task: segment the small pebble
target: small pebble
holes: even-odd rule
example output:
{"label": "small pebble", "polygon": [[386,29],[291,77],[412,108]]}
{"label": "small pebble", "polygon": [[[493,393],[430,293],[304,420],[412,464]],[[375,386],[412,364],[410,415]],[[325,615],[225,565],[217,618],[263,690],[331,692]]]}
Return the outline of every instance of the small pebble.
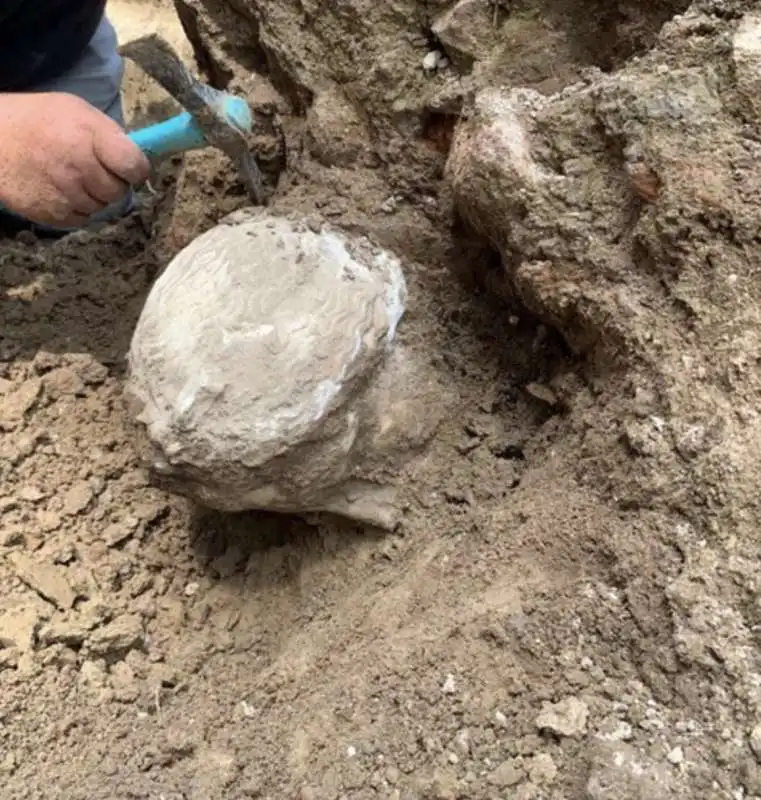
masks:
{"label": "small pebble", "polygon": [[515,761],[509,760],[504,762],[493,771],[488,779],[489,783],[494,786],[503,789],[512,787],[520,783],[524,776],[523,770],[518,765]]}
{"label": "small pebble", "polygon": [[19,498],[25,501],[35,503],[45,498],[46,494],[36,486],[30,485],[32,486],[25,486],[20,489],[18,494]]}
{"label": "small pebble", "polygon": [[557,703],[544,703],[541,711],[534,722],[539,731],[549,731],[557,736],[566,737],[575,737],[585,733],[589,712],[587,704],[575,696],[570,696]]}
{"label": "small pebble", "polygon": [[11,775],[16,771],[20,762],[15,752],[13,750],[6,752],[0,763],[0,772]]}
{"label": "small pebble", "polygon": [[750,733],[749,738],[749,745],[757,760],[761,762],[761,724],[754,727]]}
{"label": "small pebble", "polygon": [[529,776],[531,781],[538,786],[550,784],[554,781],[557,775],[557,768],[553,760],[549,754],[541,753],[535,756],[529,767]]}
{"label": "small pebble", "polygon": [[90,504],[93,499],[94,494],[92,489],[88,482],[84,480],[80,480],[76,482],[64,493],[62,502],[63,506],[63,514],[69,516],[74,516],[84,511]]}
{"label": "small pebble", "polygon": [[400,772],[396,767],[388,766],[385,772],[385,779],[390,785],[394,785],[398,782],[400,778]]}
{"label": "small pebble", "polygon": [[456,693],[456,684],[454,676],[450,672],[447,676],[441,688],[442,693],[449,695]]}
{"label": "small pebble", "polygon": [[382,203],[380,207],[381,211],[387,214],[393,214],[397,209],[401,198],[395,195],[391,195]]}
{"label": "small pebble", "polygon": [[433,50],[427,53],[423,60],[422,65],[425,72],[432,72],[436,70],[442,57],[441,51]]}
{"label": "small pebble", "polygon": [[549,387],[539,383],[533,382],[526,385],[525,390],[532,398],[548,406],[553,407],[557,405],[558,399],[554,392]]}
{"label": "small pebble", "polygon": [[674,765],[678,765],[682,763],[684,759],[684,755],[683,750],[681,746],[676,746],[667,754],[667,759],[670,763]]}

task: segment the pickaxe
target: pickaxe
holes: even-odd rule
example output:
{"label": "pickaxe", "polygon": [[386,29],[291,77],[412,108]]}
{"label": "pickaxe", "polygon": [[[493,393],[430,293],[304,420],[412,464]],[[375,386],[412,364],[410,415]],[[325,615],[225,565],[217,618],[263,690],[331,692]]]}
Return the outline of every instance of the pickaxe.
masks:
{"label": "pickaxe", "polygon": [[134,61],[184,108],[184,112],[165,121],[130,133],[130,137],[151,160],[211,146],[223,151],[235,164],[249,196],[254,203],[261,205],[264,201],[262,175],[250,151],[247,139],[253,125],[251,109],[242,98],[214,89],[193,77],[172,47],[158,35],[154,34],[131,41],[120,48],[121,54]]}

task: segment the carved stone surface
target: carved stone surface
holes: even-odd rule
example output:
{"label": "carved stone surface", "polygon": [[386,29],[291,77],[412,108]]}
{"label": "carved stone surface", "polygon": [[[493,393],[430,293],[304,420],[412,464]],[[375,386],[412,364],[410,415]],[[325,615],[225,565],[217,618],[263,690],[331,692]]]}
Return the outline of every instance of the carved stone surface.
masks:
{"label": "carved stone surface", "polygon": [[254,508],[291,512],[330,511],[385,528],[393,528],[399,519],[394,486],[377,479],[378,470],[390,466],[389,457],[411,448],[431,433],[431,414],[419,394],[426,385],[425,370],[393,343],[406,302],[406,286],[400,262],[390,253],[325,226],[311,227],[304,222],[249,209],[232,215],[193,242],[172,261],[152,289],[134,334],[129,359],[128,400],[147,443],[147,461],[158,482],[207,506],[230,512]]}

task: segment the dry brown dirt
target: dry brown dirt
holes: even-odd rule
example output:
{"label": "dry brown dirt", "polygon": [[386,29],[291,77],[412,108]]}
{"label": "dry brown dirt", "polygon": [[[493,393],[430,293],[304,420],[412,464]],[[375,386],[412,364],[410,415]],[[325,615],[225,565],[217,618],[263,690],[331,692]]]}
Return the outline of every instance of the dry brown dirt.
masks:
{"label": "dry brown dirt", "polygon": [[[0,798],[52,800],[265,800],[665,800],[761,798],[761,583],[759,579],[759,242],[761,207],[756,83],[744,81],[733,47],[737,30],[761,4],[747,0],[702,0],[687,2],[548,0],[343,0],[177,0],[181,21],[207,78],[249,96],[260,124],[258,147],[274,210],[312,212],[393,250],[405,261],[411,301],[400,334],[429,350],[431,363],[459,398],[457,412],[442,425],[428,451],[401,474],[409,498],[402,528],[387,536],[328,520],[204,513],[151,487],[136,457],[121,392],[125,356],[138,313],[156,275],[183,244],[246,201],[234,174],[217,153],[201,153],[162,168],[139,213],[118,226],[56,242],[4,241],[0,248]],[[541,166],[578,179],[571,193],[500,195],[495,173],[476,187],[467,144],[480,136],[473,104],[480,88],[529,86],[550,98],[534,120]],[[172,6],[122,2],[111,11],[124,36],[151,26],[181,39]],[[625,173],[612,122],[636,116],[655,173]],[[133,71],[126,88],[133,120],[167,109]],[[715,113],[694,126],[689,115],[706,97],[681,91],[699,72]],[[436,49],[448,60],[427,72],[425,56]],[[667,128],[662,108],[677,109],[680,128]],[[561,94],[578,80],[589,94]]]}

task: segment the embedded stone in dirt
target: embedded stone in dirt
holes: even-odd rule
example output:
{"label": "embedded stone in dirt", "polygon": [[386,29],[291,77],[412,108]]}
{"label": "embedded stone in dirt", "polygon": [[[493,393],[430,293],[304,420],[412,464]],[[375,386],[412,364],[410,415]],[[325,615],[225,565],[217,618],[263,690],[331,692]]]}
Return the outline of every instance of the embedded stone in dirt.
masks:
{"label": "embedded stone in dirt", "polygon": [[118,656],[143,645],[144,631],[141,619],[135,615],[123,615],[104,626],[94,631],[89,638],[87,644],[89,653],[94,656]]}
{"label": "embedded stone in dirt", "polygon": [[761,118],[761,103],[759,99],[761,91],[761,17],[754,14],[748,14],[743,17],[738,26],[733,39],[733,61],[738,91],[742,101],[748,105],[755,119]]}
{"label": "embedded stone in dirt", "polygon": [[531,761],[529,765],[529,777],[534,784],[541,786],[551,784],[556,778],[558,771],[554,761],[550,755],[545,753],[538,753]]}
{"label": "embedded stone in dirt", "polygon": [[55,400],[63,396],[83,396],[85,393],[85,384],[82,378],[75,370],[70,367],[59,367],[45,374],[42,380],[43,385],[46,393],[51,399]]}
{"label": "embedded stone in dirt", "polygon": [[575,697],[569,697],[555,704],[545,703],[536,720],[536,727],[541,731],[548,731],[562,737],[575,737],[585,733],[589,711],[587,704]]}
{"label": "embedded stone in dirt", "polygon": [[25,600],[18,600],[0,612],[0,649],[7,648],[14,648],[22,652],[32,650],[34,646],[37,632],[45,616],[46,610],[40,602],[32,602]]}
{"label": "embedded stone in dirt", "polygon": [[369,130],[339,87],[329,87],[316,95],[307,115],[309,148],[314,157],[326,166],[349,167],[363,158],[368,158],[371,151],[371,136]]}
{"label": "embedded stone in dirt", "polygon": [[56,620],[45,626],[40,630],[39,637],[41,642],[46,645],[59,644],[75,647],[79,647],[86,639],[89,627],[87,621],[77,617]]}
{"label": "embedded stone in dirt", "polygon": [[690,796],[681,792],[671,768],[667,765],[654,763],[649,756],[629,745],[621,743],[599,743],[593,748],[590,760],[590,768],[584,795],[585,800],[663,800]]}
{"label": "embedded stone in dirt", "polygon": [[447,54],[458,68],[464,71],[470,69],[475,61],[485,56],[500,40],[499,29],[494,23],[494,5],[481,0],[460,0],[436,19],[431,26],[431,31],[446,49]]}
{"label": "embedded stone in dirt", "polygon": [[756,758],[761,762],[761,725],[754,726],[749,735],[749,744],[752,751]]}
{"label": "embedded stone in dirt", "polygon": [[224,511],[261,509],[297,513],[324,510],[387,529],[396,526],[400,516],[395,485],[381,476],[381,469],[397,470],[400,455],[424,442],[437,424],[442,394],[425,363],[396,342],[397,327],[405,309],[406,284],[398,258],[366,241],[351,238],[327,226],[308,226],[304,220],[279,218],[263,210],[246,210],[232,215],[189,245],[171,262],[150,293],[134,334],[129,357],[128,400],[142,433],[150,469],[161,484],[204,505]]}
{"label": "embedded stone in dirt", "polygon": [[[597,348],[641,350],[648,346],[646,331],[663,322],[654,310],[664,280],[695,316],[703,311],[706,290],[690,284],[701,277],[691,273],[693,254],[677,256],[674,247],[680,225],[695,230],[696,242],[706,219],[722,218],[737,201],[731,169],[750,147],[735,116],[723,105],[714,67],[696,65],[673,71],[664,56],[652,55],[608,76],[601,74],[549,97],[528,89],[486,88],[476,96],[472,111],[457,128],[446,169],[460,215],[502,253],[506,281],[533,312],[561,331],[574,350],[587,353]],[[757,56],[747,31],[734,41],[739,84],[753,95],[752,65]],[[674,258],[684,262],[684,272],[659,266]],[[643,260],[653,264],[651,274],[642,268]]]}
{"label": "embedded stone in dirt", "polygon": [[8,559],[19,579],[41,597],[63,611],[70,609],[74,604],[76,597],[75,593],[66,578],[64,569],[50,565],[32,558],[19,552],[8,555]]}
{"label": "embedded stone in dirt", "polygon": [[240,768],[234,755],[228,752],[218,750],[206,749],[199,752],[194,760],[194,779],[192,783],[199,796],[207,795],[212,787],[220,786],[226,787],[232,784],[238,774]]}
{"label": "embedded stone in dirt", "polygon": [[87,481],[79,480],[74,483],[63,496],[63,513],[68,516],[74,516],[80,513],[86,509],[92,501],[94,493],[92,488]]}
{"label": "embedded stone in dirt", "polygon": [[504,762],[494,770],[489,777],[489,783],[498,788],[507,788],[515,786],[523,780],[524,776],[524,772],[514,760],[509,760]]}
{"label": "embedded stone in dirt", "polygon": [[42,386],[41,381],[35,377],[24,382],[12,391],[0,394],[0,429],[8,431],[16,428],[22,421],[38,400]]}

